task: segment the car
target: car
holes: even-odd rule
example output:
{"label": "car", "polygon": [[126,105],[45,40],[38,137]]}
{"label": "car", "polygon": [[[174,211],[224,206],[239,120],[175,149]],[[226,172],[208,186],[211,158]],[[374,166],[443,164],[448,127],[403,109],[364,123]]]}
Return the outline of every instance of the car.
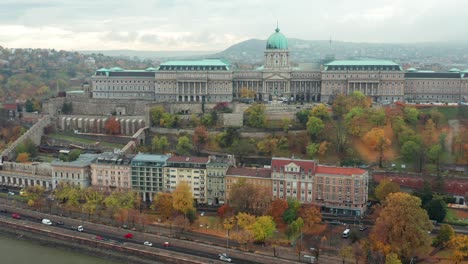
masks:
{"label": "car", "polygon": [[205,212],[201,212],[200,215],[200,216],[204,216],[205,214]]}
{"label": "car", "polygon": [[333,220],[329,222],[331,225],[341,225],[342,223],[340,221],[336,220]]}
{"label": "car", "polygon": [[166,241],[166,242],[163,243],[163,247],[169,247],[170,245],[170,243]]}
{"label": "car", "polygon": [[52,221],[48,219],[42,219],[42,223],[46,225],[52,225]]}
{"label": "car", "polygon": [[128,233],[124,235],[124,238],[129,239],[133,238],[133,234],[132,233]]}
{"label": "car", "polygon": [[12,218],[16,219],[20,219],[21,218],[19,214],[15,213],[13,213],[12,216]]}
{"label": "car", "polygon": [[152,245],[152,243],[148,241],[146,241],[143,243],[146,247],[147,246],[151,247]]}
{"label": "car", "polygon": [[64,222],[62,221],[57,221],[56,224],[59,225],[64,225]]}
{"label": "car", "polygon": [[219,260],[227,262],[232,262],[232,259],[225,253],[221,253],[223,254],[219,254]]}
{"label": "car", "polygon": [[7,210],[5,209],[0,209],[0,213],[7,213]]}
{"label": "car", "polygon": [[101,236],[97,235],[95,238],[96,240],[100,240],[101,241],[105,239]]}
{"label": "car", "polygon": [[83,225],[82,227],[81,225],[77,227],[77,231],[82,232],[84,231]]}
{"label": "car", "polygon": [[365,231],[367,228],[367,226],[361,225],[359,228],[360,231]]}
{"label": "car", "polygon": [[15,194],[15,193],[10,191],[9,190],[8,195],[14,196]]}

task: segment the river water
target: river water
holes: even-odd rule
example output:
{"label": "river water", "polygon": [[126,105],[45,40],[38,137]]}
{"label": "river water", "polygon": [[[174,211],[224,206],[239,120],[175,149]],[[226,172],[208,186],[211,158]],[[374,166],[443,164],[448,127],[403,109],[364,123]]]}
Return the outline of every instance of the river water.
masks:
{"label": "river water", "polygon": [[34,242],[0,233],[0,263],[3,264],[79,264],[117,264],[120,262],[111,261],[109,260],[88,255],[56,248],[44,246]]}

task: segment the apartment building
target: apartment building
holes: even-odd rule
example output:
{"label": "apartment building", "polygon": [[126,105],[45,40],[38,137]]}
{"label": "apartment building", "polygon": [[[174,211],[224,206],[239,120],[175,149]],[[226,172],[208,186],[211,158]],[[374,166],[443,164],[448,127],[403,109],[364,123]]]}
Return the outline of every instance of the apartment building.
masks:
{"label": "apartment building", "polygon": [[232,156],[228,155],[229,156],[225,158],[217,157],[210,157],[210,161],[207,165],[206,196],[208,206],[209,205],[219,205],[225,203],[225,196],[226,184],[225,179],[227,171],[235,162]]}
{"label": "apartment building", "polygon": [[131,159],[120,154],[112,153],[103,153],[90,165],[91,171],[91,182],[92,186],[99,190],[109,192],[116,190],[119,191],[125,191],[131,189]]}
{"label": "apartment building", "polygon": [[230,197],[230,193],[232,186],[239,182],[240,180],[244,180],[246,184],[251,184],[257,187],[261,188],[265,188],[271,190],[272,186],[272,180],[270,176],[271,174],[271,169],[267,168],[247,168],[243,167],[235,168],[237,167],[232,167],[227,170],[226,175],[226,186],[225,199],[228,201]]}
{"label": "apartment building", "polygon": [[167,155],[138,154],[137,154],[131,161],[131,185],[132,189],[139,192],[142,197],[143,201],[149,202],[153,201],[154,195],[165,190],[164,187],[164,166],[166,166],[166,162],[171,157]]}
{"label": "apartment building", "polygon": [[98,154],[81,154],[77,160],[70,162],[66,162],[58,160],[51,162],[52,172],[52,184],[54,190],[60,182],[67,182],[73,185],[83,188],[89,187],[91,182],[91,170],[90,165],[98,158]]}

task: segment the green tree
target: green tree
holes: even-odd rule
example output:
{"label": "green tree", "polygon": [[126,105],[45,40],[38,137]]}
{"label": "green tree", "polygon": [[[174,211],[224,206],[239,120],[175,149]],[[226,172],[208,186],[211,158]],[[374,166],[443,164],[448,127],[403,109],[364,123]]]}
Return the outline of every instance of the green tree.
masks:
{"label": "green tree", "polygon": [[383,179],[375,189],[375,195],[378,200],[382,202],[386,200],[386,199],[390,193],[395,193],[400,192],[400,186],[397,184],[393,182],[386,179]]}
{"label": "green tree", "polygon": [[190,139],[186,136],[181,136],[180,138],[179,136],[177,147],[176,145],[176,150],[179,155],[188,155],[193,148],[193,146],[190,142]]}
{"label": "green tree", "polygon": [[330,119],[330,114],[326,105],[324,104],[320,104],[315,106],[311,109],[310,116],[312,116],[321,119],[322,121],[326,121]]}
{"label": "green tree", "polygon": [[367,121],[368,121],[368,117],[366,112],[363,108],[357,107],[353,107],[349,112],[345,114],[344,119],[346,128],[348,133],[355,136],[361,136],[364,132],[368,130]]}
{"label": "green tree", "polygon": [[168,148],[169,146],[169,142],[166,136],[157,137],[159,136],[154,136],[152,140],[152,149],[154,152],[164,154]]}
{"label": "green tree", "polygon": [[68,155],[68,161],[74,161],[78,159],[81,154],[81,150],[77,149],[75,149],[71,151]]}
{"label": "green tree", "polygon": [[296,220],[297,219],[300,207],[300,202],[295,199],[289,198],[288,201],[288,207],[285,211],[283,215],[283,221],[289,224]]}
{"label": "green tree", "polygon": [[172,194],[173,200],[173,208],[178,211],[180,211],[185,217],[187,214],[190,210],[194,210],[194,201],[193,196],[190,185],[186,182],[182,181],[177,186],[175,190]]}
{"label": "green tree", "polygon": [[426,211],[421,208],[421,201],[419,198],[406,193],[398,192],[396,193],[390,193],[387,198],[371,232],[371,236],[372,244],[376,249],[385,253],[392,252],[404,258],[410,258],[417,248],[428,246],[431,244],[431,240],[427,232],[433,229]]}
{"label": "green tree", "polygon": [[265,127],[267,123],[266,110],[266,106],[262,104],[254,104],[245,110],[245,121],[247,126],[258,128],[263,128]]}
{"label": "green tree", "polygon": [[419,159],[419,157],[418,157],[421,150],[421,145],[413,141],[407,141],[405,142],[404,142],[401,148],[401,152],[403,159],[407,162],[417,162]]}
{"label": "green tree", "polygon": [[312,116],[310,116],[308,121],[306,125],[307,129],[307,131],[311,136],[313,139],[317,139],[320,133],[321,133],[325,126],[324,122],[320,119],[316,117]]}
{"label": "green tree", "polygon": [[444,224],[441,226],[436,238],[435,237],[434,243],[436,246],[440,246],[445,247],[450,240],[454,237],[455,233],[453,227],[447,224]]}
{"label": "green tree", "polygon": [[273,137],[270,136],[270,137],[265,138],[258,142],[257,145],[257,149],[261,152],[266,154],[270,156],[276,151],[278,146],[278,142],[279,142],[277,138]]}
{"label": "green tree", "polygon": [[261,216],[256,219],[256,220],[251,229],[257,242],[263,242],[267,239],[273,235],[276,228],[275,222],[271,216]]}
{"label": "green tree", "polygon": [[246,139],[235,140],[234,142],[230,148],[231,152],[235,155],[236,159],[240,164],[244,164],[244,158],[249,155],[256,152],[255,144],[250,141],[252,140]]}
{"label": "green tree", "polygon": [[164,113],[166,113],[163,106],[155,106],[150,109],[150,115],[152,123],[155,126],[160,126],[160,123]]}
{"label": "green tree", "polygon": [[103,194],[99,191],[95,190],[91,188],[89,188],[85,190],[84,198],[85,196],[85,203],[83,206],[83,210],[88,213],[88,219],[95,213],[100,211],[104,198]]}
{"label": "green tree", "polygon": [[418,119],[419,113],[419,112],[416,108],[410,107],[405,107],[404,110],[404,119],[407,123],[412,125],[416,125]]}
{"label": "green tree", "polygon": [[293,124],[293,120],[292,120],[289,118],[285,118],[281,120],[281,127],[285,133],[288,133]]}
{"label": "green tree", "polygon": [[302,232],[302,229],[304,225],[304,222],[302,218],[300,217],[298,217],[298,218],[288,225],[287,229],[286,230],[286,234],[288,238],[289,239],[290,239],[296,236]]}
{"label": "green tree", "polygon": [[426,209],[430,219],[439,222],[443,222],[447,213],[446,203],[441,199],[433,199],[427,204]]}
{"label": "green tree", "polygon": [[311,113],[310,110],[302,109],[304,110],[301,110],[296,113],[296,117],[298,121],[298,122],[304,126],[306,126],[306,124],[308,121],[310,113]]}
{"label": "green tree", "polygon": [[308,158],[312,159],[315,158],[318,152],[320,146],[321,145],[316,143],[312,143],[308,145],[306,151],[307,149],[307,154]]}

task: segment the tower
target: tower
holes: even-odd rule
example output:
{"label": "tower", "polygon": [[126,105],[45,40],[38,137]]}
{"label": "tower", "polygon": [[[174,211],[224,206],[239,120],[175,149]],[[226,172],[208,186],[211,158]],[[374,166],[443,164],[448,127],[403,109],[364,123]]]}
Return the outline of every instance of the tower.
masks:
{"label": "tower", "polygon": [[280,31],[279,27],[277,26],[274,33],[268,38],[266,45],[266,49],[264,55],[264,65],[265,69],[286,69],[290,67],[289,57],[288,42],[286,38]]}

